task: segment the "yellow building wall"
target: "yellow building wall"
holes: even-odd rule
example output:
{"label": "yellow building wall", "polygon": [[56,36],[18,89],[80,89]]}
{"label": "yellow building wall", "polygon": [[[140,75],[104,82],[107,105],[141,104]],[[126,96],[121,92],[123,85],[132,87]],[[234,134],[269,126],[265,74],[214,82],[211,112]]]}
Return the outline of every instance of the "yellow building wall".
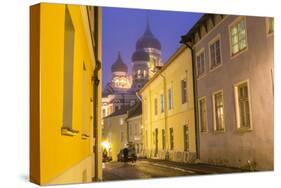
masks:
{"label": "yellow building wall", "polygon": [[[182,45],[170,59],[161,71],[147,83],[141,91],[143,102],[143,113],[142,120],[144,123],[144,132],[148,131],[144,135],[144,145],[148,156],[154,157],[155,149],[155,129],[158,128],[158,147],[159,155],[156,157],[165,158],[165,151],[162,146],[162,129],[165,129],[166,143],[167,152],[184,152],[184,125],[187,125],[189,130],[189,152],[196,153],[195,127],[194,108],[193,82],[191,51],[183,46]],[[187,79],[187,103],[182,104],[181,91],[181,79]],[[172,87],[173,107],[170,111],[168,108],[168,89]],[[173,128],[174,134],[174,149],[170,151],[170,137],[169,128]],[[164,112],[161,113],[160,98],[161,93],[164,97]],[[155,105],[154,107],[155,98],[157,98],[157,115],[155,115]],[[165,127],[165,116],[166,120],[166,130]]]}
{"label": "yellow building wall", "polygon": [[[33,7],[40,7],[40,15],[30,15],[32,16],[40,16],[40,61],[36,63],[40,64],[40,140],[40,184],[59,183],[78,183],[84,181],[90,182],[93,173],[91,166],[93,161],[87,159],[92,158],[93,143],[92,112],[92,103],[90,99],[93,99],[93,92],[91,79],[95,60],[89,34],[86,10],[85,6],[42,3]],[[63,125],[64,67],[64,39],[65,11],[67,5],[75,32],[73,74],[73,95],[72,128],[79,131],[78,135],[71,136],[61,135],[61,129]],[[86,85],[87,89],[86,109],[86,134],[90,135],[87,139],[82,139],[82,85],[83,61],[86,67],[87,81]],[[62,175],[72,168],[77,165],[76,173],[80,173],[80,178],[72,173],[65,176]],[[53,180],[60,178],[66,181],[57,182]],[[87,178],[82,174],[87,170],[86,174]],[[89,161],[84,166],[85,161]]]}

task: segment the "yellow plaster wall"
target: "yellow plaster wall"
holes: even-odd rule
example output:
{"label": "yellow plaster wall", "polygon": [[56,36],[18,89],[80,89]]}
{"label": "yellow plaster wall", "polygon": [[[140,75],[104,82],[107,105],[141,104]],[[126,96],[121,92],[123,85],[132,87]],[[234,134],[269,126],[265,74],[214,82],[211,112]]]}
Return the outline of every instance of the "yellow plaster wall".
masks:
{"label": "yellow plaster wall", "polygon": [[[165,131],[166,137],[166,146],[170,152],[170,138],[169,129],[171,126],[174,130],[174,151],[180,152],[184,152],[184,143],[183,126],[188,124],[189,132],[189,152],[196,152],[194,107],[193,84],[192,59],[190,50],[182,46],[174,55],[160,73],[165,77],[166,81],[164,83],[164,78],[159,74],[150,81],[141,91],[143,102],[143,113],[142,120],[144,123],[144,128],[149,134],[144,136],[145,149],[148,151],[155,151],[155,143],[153,133],[157,127],[158,129],[158,150],[162,151],[162,129],[165,129],[165,112],[161,113],[160,104],[160,94],[166,92],[166,99],[164,96],[164,103],[166,103],[167,119],[167,130]],[[181,80],[187,77],[187,88],[188,102],[184,104],[181,104]],[[168,110],[168,88],[172,87],[173,99],[173,106],[172,110]],[[157,98],[158,113],[155,116],[154,109],[154,99]]]}
{"label": "yellow plaster wall", "polygon": [[[91,79],[94,59],[93,54],[90,53],[88,37],[85,28],[85,21],[82,17],[84,6],[56,4],[48,4],[42,3],[40,6],[40,65],[41,69],[40,76],[40,100],[41,104],[40,111],[40,150],[41,156],[40,160],[41,166],[41,184],[46,184],[73,166],[91,155],[92,151],[91,141],[92,137],[91,118],[90,120],[91,106],[90,97],[93,97]],[[75,31],[74,57],[73,92],[73,116],[72,123],[73,129],[80,131],[76,136],[65,136],[61,134],[61,129],[63,121],[63,103],[64,47],[64,27],[65,9],[68,5],[70,15]],[[87,134],[91,136],[86,139],[82,139],[81,135],[82,131],[82,82],[83,62],[85,63],[87,72],[87,82],[86,117],[88,117],[86,126]]]}

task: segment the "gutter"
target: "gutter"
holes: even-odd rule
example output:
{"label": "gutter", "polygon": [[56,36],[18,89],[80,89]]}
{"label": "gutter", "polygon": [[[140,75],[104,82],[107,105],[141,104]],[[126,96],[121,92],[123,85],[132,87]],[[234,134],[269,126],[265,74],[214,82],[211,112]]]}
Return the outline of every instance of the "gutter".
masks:
{"label": "gutter", "polygon": [[198,112],[197,94],[197,88],[196,75],[196,71],[194,71],[195,65],[195,60],[193,46],[189,44],[185,41],[183,37],[181,43],[185,44],[191,51],[192,60],[192,64],[193,82],[193,86],[194,104],[194,108],[195,122],[195,126],[196,144],[196,158],[199,159],[200,159],[200,137],[199,133],[200,133],[199,129]]}
{"label": "gutter", "polygon": [[95,45],[94,52],[96,65],[93,72],[93,79],[92,77],[93,85],[93,93],[94,97],[93,104],[93,126],[94,146],[93,150],[95,158],[94,162],[95,166],[94,170],[95,172],[95,177],[94,177],[96,181],[99,181],[99,138],[100,140],[99,135],[98,128],[99,130],[98,113],[98,103],[97,105],[99,94],[99,88],[100,80],[98,76],[99,71],[101,68],[101,62],[98,58],[99,48],[99,39],[98,41],[99,35],[99,26],[98,28],[99,22],[99,10],[96,6],[94,9],[94,30],[95,30],[94,34],[95,40]]}

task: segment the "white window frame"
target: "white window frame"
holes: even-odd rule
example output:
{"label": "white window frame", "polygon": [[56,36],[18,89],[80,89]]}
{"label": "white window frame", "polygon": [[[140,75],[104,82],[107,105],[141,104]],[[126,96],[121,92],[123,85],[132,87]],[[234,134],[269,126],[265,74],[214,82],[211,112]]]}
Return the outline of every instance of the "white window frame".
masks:
{"label": "white window frame", "polygon": [[[199,79],[205,76],[207,71],[206,68],[206,55],[205,50],[206,49],[202,48],[200,50],[196,52],[195,59],[196,57],[195,61],[196,65],[195,69],[196,73],[196,78]],[[203,53],[204,65],[204,71],[200,74],[198,76],[198,67],[197,58],[200,54],[201,56],[201,53]]]}
{"label": "white window frame", "polygon": [[[200,132],[203,133],[207,133],[208,131],[208,121],[207,106],[207,97],[205,96],[201,97],[198,99],[198,110],[199,118]],[[201,110],[200,103],[201,100],[205,100],[206,114],[206,130],[204,131],[202,131],[201,117],[200,119],[201,116],[201,112],[200,114]]]}
{"label": "white window frame", "polygon": [[[234,92],[235,104],[236,120],[236,128],[239,130],[249,131],[253,130],[252,117],[251,100],[250,84],[248,79],[247,79],[234,84]],[[250,117],[249,118],[250,122],[250,126],[249,128],[245,127],[241,127],[240,120],[240,110],[238,100],[238,87],[243,84],[245,84],[246,82],[248,89],[248,95],[249,109],[249,113]]]}
{"label": "white window frame", "polygon": [[[232,59],[236,57],[242,53],[248,50],[248,46],[247,29],[246,17],[244,16],[240,16],[238,17],[233,21],[232,22],[229,26],[228,28],[229,40],[230,54],[230,58]],[[246,47],[240,50],[234,54],[232,54],[232,38],[231,29],[234,25],[238,24],[241,20],[244,20],[245,26],[245,37]],[[239,46],[239,41],[238,44]]]}
{"label": "white window frame", "polygon": [[[224,110],[225,112],[224,107],[224,96],[222,88],[221,90],[216,91],[212,93],[212,97],[213,109],[213,128],[215,132],[222,132],[222,133],[226,131],[225,124],[225,114]],[[216,114],[215,98],[215,95],[219,93],[222,93],[222,97],[223,109],[223,120],[222,124],[223,130],[217,130]]]}
{"label": "white window frame", "polygon": [[[209,55],[208,62],[209,60],[208,66],[209,64],[209,69],[210,71],[214,71],[215,70],[223,65],[222,53],[222,49],[221,36],[220,34],[216,35],[208,44],[208,51]],[[215,67],[212,68],[211,55],[211,45],[212,45],[216,42],[218,41],[216,40],[219,40],[220,50],[220,64],[215,66]]]}

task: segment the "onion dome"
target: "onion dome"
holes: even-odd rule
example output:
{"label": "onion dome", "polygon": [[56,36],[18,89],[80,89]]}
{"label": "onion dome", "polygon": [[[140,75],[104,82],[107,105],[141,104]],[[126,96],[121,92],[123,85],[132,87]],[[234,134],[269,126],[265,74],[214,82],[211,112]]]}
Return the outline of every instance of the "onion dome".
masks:
{"label": "onion dome", "polygon": [[149,54],[143,50],[138,50],[134,52],[132,56],[132,60],[133,62],[138,61],[149,61],[150,59]]}
{"label": "onion dome", "polygon": [[154,48],[160,50],[161,50],[161,45],[158,39],[154,37],[154,36],[150,29],[149,22],[147,22],[147,26],[145,31],[141,38],[139,38],[136,44],[136,48],[137,50],[145,48]]}
{"label": "onion dome", "polygon": [[126,72],[126,73],[128,72],[128,68],[127,66],[123,61],[121,57],[120,53],[119,51],[117,59],[111,67],[111,71],[114,72]]}

